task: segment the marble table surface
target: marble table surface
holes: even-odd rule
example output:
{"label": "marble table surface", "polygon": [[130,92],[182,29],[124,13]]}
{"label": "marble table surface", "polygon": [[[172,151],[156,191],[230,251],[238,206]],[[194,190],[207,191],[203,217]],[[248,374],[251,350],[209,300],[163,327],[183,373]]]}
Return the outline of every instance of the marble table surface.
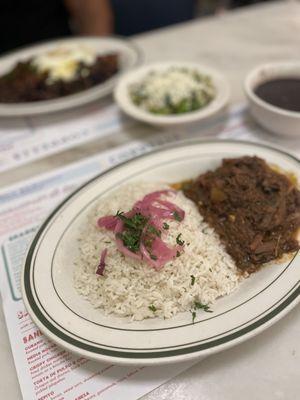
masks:
{"label": "marble table surface", "polygon": [[[179,59],[200,62],[219,69],[224,73],[231,85],[231,100],[233,104],[244,100],[242,84],[245,76],[250,69],[259,63],[277,60],[289,60],[298,58],[299,52],[300,24],[300,4],[293,1],[267,3],[224,14],[211,18],[206,18],[137,36],[133,39],[144,51],[146,61],[171,60]],[[145,400],[188,400],[192,399],[207,400],[295,400],[299,398],[300,386],[300,307],[296,307],[292,312],[262,334],[236,347],[205,359],[182,374],[142,398]],[[125,129],[122,133],[93,142],[35,162],[0,175],[0,187],[28,178],[37,174],[127,142],[133,137]],[[0,399],[18,400],[22,398],[18,384],[2,310],[0,307],[0,366],[1,370]],[[138,124],[135,128],[134,137],[141,135]]]}

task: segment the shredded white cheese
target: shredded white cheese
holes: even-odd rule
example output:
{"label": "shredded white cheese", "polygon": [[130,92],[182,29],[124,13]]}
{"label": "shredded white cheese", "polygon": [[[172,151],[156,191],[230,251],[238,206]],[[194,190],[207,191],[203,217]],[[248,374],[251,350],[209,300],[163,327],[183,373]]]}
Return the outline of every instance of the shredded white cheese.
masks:
{"label": "shredded white cheese", "polygon": [[199,74],[195,71],[182,68],[176,68],[174,67],[162,72],[150,72],[142,81],[135,84],[130,88],[131,95],[136,99],[141,99],[140,104],[141,107],[150,111],[162,109],[171,105],[177,106],[184,101],[195,99],[199,105],[199,108],[206,103],[213,97],[215,93],[215,89],[212,84],[210,78]]}

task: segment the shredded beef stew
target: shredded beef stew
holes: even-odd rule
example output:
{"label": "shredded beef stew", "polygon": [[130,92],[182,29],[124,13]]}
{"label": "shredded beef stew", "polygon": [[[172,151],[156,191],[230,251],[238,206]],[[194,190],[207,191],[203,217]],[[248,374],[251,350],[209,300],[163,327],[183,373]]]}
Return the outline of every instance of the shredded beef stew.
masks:
{"label": "shredded beef stew", "polygon": [[264,263],[280,258],[285,254],[299,250],[299,244],[296,236],[300,225],[300,193],[295,184],[289,177],[273,169],[263,160],[257,157],[246,157],[231,159],[224,159],[221,166],[214,171],[210,171],[198,177],[195,181],[185,184],[183,188],[185,195],[196,203],[205,220],[212,226],[219,235],[227,250],[241,270],[250,273],[255,271]]}

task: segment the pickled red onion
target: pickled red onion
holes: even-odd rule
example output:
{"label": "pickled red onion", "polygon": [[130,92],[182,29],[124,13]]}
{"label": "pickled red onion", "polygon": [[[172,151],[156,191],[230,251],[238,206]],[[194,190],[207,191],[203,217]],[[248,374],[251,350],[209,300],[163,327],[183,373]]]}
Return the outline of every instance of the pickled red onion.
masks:
{"label": "pickled red onion", "polygon": [[105,260],[105,259],[107,255],[107,251],[109,250],[105,249],[104,249],[101,254],[100,259],[99,265],[98,266],[96,272],[97,275],[102,275],[103,277],[104,270],[106,265]]}
{"label": "pickled red onion", "polygon": [[[167,195],[175,192],[172,190],[163,190],[147,194],[142,200],[137,201],[129,212],[121,214],[127,218],[131,218],[137,214],[141,214],[148,219],[144,227],[140,237],[140,246],[137,252],[132,251],[127,248],[120,236],[126,229],[123,221],[118,215],[114,216],[106,216],[98,219],[98,226],[114,232],[118,250],[126,256],[139,260],[144,260],[150,265],[157,270],[161,269],[166,263],[176,257],[182,250],[183,246],[168,247],[166,243],[158,236],[154,237],[149,234],[148,227],[153,227],[159,231],[162,227],[164,219],[174,219],[180,221],[184,220],[185,212],[179,207],[172,202],[159,198],[163,195]],[[151,250],[147,248],[145,243],[146,239],[151,240]]]}
{"label": "pickled red onion", "polygon": [[115,216],[106,216],[99,218],[97,222],[98,227],[102,227],[108,230],[110,230],[114,231],[118,220]]}

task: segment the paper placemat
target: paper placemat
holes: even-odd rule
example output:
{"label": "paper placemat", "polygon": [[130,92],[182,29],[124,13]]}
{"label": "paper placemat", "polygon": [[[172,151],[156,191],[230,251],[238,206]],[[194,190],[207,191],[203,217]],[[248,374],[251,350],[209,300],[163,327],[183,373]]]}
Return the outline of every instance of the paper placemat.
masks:
{"label": "paper placemat", "polygon": [[1,119],[0,130],[0,172],[6,171],[14,167],[19,166],[44,157],[57,153],[86,142],[98,139],[111,134],[119,132],[125,127],[136,124],[135,121],[126,118],[119,110],[117,106],[106,100],[88,105],[77,109],[54,114],[32,117],[27,117],[16,119]]}

